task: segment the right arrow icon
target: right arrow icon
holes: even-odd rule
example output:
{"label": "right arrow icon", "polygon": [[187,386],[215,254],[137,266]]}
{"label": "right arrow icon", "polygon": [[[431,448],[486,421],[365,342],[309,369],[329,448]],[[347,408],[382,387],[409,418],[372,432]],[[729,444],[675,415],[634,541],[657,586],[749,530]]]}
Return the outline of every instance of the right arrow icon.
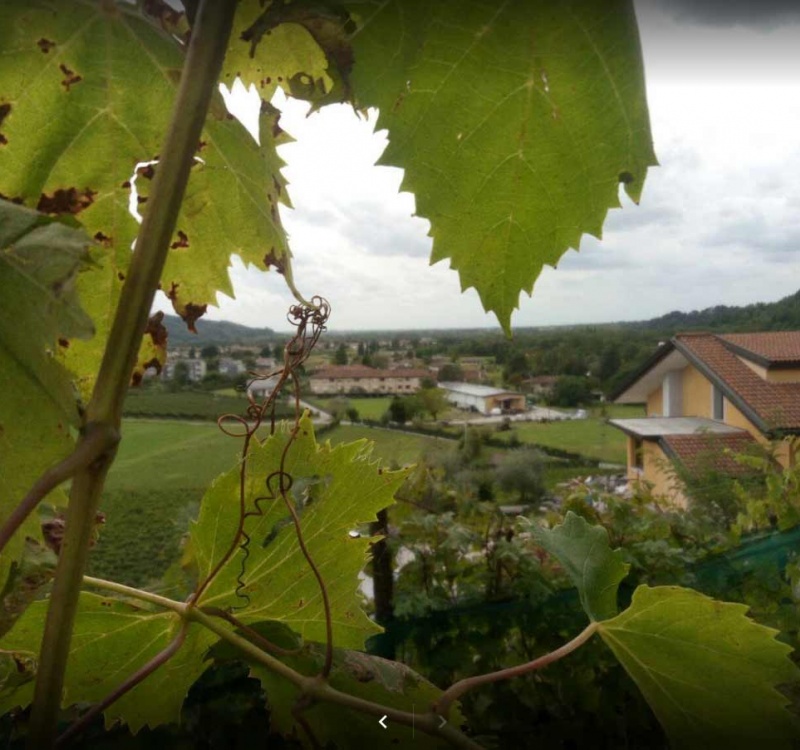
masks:
{"label": "right arrow icon", "polygon": [[439,716],[440,723],[439,727],[440,729],[447,723],[446,719],[442,716]]}

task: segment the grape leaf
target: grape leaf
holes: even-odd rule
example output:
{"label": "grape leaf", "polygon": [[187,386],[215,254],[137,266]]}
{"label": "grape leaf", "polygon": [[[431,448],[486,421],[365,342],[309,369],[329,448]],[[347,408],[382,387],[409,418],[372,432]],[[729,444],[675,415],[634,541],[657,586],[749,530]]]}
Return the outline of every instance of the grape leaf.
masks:
{"label": "grape leaf", "polygon": [[578,588],[582,606],[592,621],[601,621],[617,615],[617,592],[619,584],[627,574],[630,565],[622,562],[622,550],[611,550],[607,531],[601,526],[593,526],[570,510],[562,524],[552,529],[546,529],[532,522],[529,527],[534,538],[544,549],[557,558]]}
{"label": "grape leaf", "polygon": [[380,108],[377,127],[389,130],[389,144],[379,163],[405,169],[402,188],[416,194],[417,214],[431,220],[432,263],[449,257],[451,267],[459,271],[462,289],[476,287],[486,311],[494,311],[507,332],[522,289],[529,293],[544,264],[555,265],[568,247],[577,249],[584,232],[599,237],[608,209],[619,206],[618,189],[620,181],[631,198],[638,202],[648,167],[657,163],[652,148],[637,29],[631,0],[550,2],[543,0],[463,1],[394,0],[353,2],[346,3],[359,27],[352,37],[354,61],[352,83],[357,106]]}
{"label": "grape leaf", "polygon": [[745,615],[747,605],[719,602],[694,591],[677,587],[649,587],[642,585],[635,590],[631,606],[615,618],[598,623],[600,634],[642,691],[670,738],[674,747],[790,748],[800,735],[800,726],[786,708],[788,701],[775,687],[780,684],[799,681],[800,672],[789,658],[791,647],[774,639],[778,632],[749,620]]}
{"label": "grape leaf", "polygon": [[[91,321],[79,306],[75,289],[76,276],[89,262],[88,239],[82,231],[55,221],[32,210],[0,199],[0,522],[4,522],[42,472],[69,454],[74,444],[68,426],[78,424],[77,404],[68,374],[52,355],[62,336],[91,337],[93,330]],[[12,562],[20,558],[26,535],[40,537],[37,518],[33,514],[4,549],[0,563],[0,588],[4,584]]]}
{"label": "grape leaf", "polygon": [[[323,572],[332,610],[334,641],[337,646],[360,649],[368,636],[381,630],[360,610],[357,577],[364,565],[371,539],[350,537],[351,530],[374,519],[378,511],[393,503],[392,496],[408,473],[404,471],[382,472],[370,458],[366,440],[343,445],[317,444],[308,414],[300,420],[298,435],[288,450],[285,471],[293,477],[290,495],[298,510],[305,542],[313,559]],[[244,528],[251,540],[242,570],[244,552],[237,551],[198,600],[200,605],[241,608],[236,616],[245,623],[269,619],[284,622],[308,640],[325,641],[325,618],[319,586],[300,550],[291,518],[282,498],[267,499],[277,487],[275,478],[268,489],[265,479],[279,469],[281,457],[291,434],[288,425],[284,425],[262,444],[251,444],[247,465],[246,508],[253,511],[257,497],[264,515],[247,517]],[[219,477],[202,500],[199,518],[192,526],[187,554],[201,578],[205,578],[221,558],[234,536],[239,522],[239,467]],[[241,596],[236,593],[241,579]]]}
{"label": "grape leaf", "polygon": [[[180,42],[128,3],[16,1],[0,4],[0,45],[13,63],[0,66],[0,142],[0,193],[54,215],[75,214],[100,246],[97,252],[98,268],[80,276],[79,289],[82,302],[96,324],[98,334],[90,343],[76,342],[64,353],[65,362],[76,375],[84,397],[90,392],[131,255],[137,225],[128,208],[135,165],[157,158],[170,116],[184,55]],[[218,96],[203,132],[161,284],[190,326],[216,298],[216,291],[231,293],[228,271],[230,254],[238,253],[246,263],[268,266],[266,258],[288,258],[285,235],[279,221],[277,204],[287,201],[275,145],[283,137],[273,110],[266,112],[260,147],[240,123],[228,115]],[[154,171],[145,168],[137,179],[141,200],[147,200],[145,184]]]}
{"label": "grape leaf", "polygon": [[[334,663],[329,682],[331,686],[345,693],[403,711],[423,713],[441,696],[442,691],[404,664],[356,651],[334,649]],[[323,702],[309,708],[301,714],[322,746],[349,747],[354,737],[359,738],[359,747],[381,747],[388,743],[400,747],[439,748],[450,747],[447,743],[422,732],[389,720],[386,729],[379,725],[374,716],[351,710],[337,704]],[[306,739],[292,712],[299,695],[298,689],[291,683],[256,663],[251,668],[250,675],[259,679],[266,693],[272,730],[288,736]],[[281,658],[289,667],[309,676],[320,673],[324,662],[324,646],[311,643],[303,647],[300,654]],[[453,710],[449,721],[457,727],[463,720],[459,712]]]}
{"label": "grape leaf", "polygon": [[[180,631],[181,618],[173,612],[152,612],[118,599],[82,592],[74,630],[65,681],[63,707],[79,702],[98,702],[119,686],[127,677],[168,645]],[[168,662],[112,705],[105,713],[107,727],[120,718],[135,734],[143,727],[178,721],[183,701],[189,688],[205,669],[204,656],[218,637],[200,625],[190,624],[183,646]],[[3,641],[3,648],[23,661],[37,658],[43,632],[47,602],[39,601],[30,606]],[[0,694],[0,716],[15,706],[28,706],[33,696],[33,681]]]}
{"label": "grape leaf", "polygon": [[[331,92],[335,84],[327,72],[328,63],[325,53],[309,31],[298,23],[282,23],[279,16],[291,11],[294,4],[273,3],[265,10],[261,0],[242,0],[239,5],[222,70],[222,80],[230,87],[236,78],[240,76],[245,85],[255,85],[263,99],[270,100],[279,86],[296,98],[313,100]],[[247,32],[255,32],[254,38]]]}

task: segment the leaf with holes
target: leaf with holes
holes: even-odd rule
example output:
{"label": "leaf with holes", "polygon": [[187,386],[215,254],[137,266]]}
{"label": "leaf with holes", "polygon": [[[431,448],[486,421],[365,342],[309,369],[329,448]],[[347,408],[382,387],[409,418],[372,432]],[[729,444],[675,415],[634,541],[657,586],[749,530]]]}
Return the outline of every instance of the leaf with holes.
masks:
{"label": "leaf with holes", "polygon": [[560,562],[578,589],[582,606],[592,621],[609,619],[617,614],[617,593],[619,584],[627,574],[630,565],[622,562],[622,550],[611,550],[607,531],[601,526],[592,526],[584,519],[569,511],[562,524],[552,529],[546,529],[534,523],[530,523],[530,531],[535,540]]}
{"label": "leaf with holes", "polygon": [[555,265],[568,248],[578,248],[584,232],[599,237],[608,209],[619,206],[619,182],[634,201],[639,200],[648,167],[654,164],[637,28],[631,0],[548,2],[544,0],[483,0],[466,4],[458,0],[390,0],[375,2],[353,0],[346,4],[358,26],[352,38],[354,60],[352,83],[357,106],[379,108],[378,128],[389,129],[389,144],[379,163],[405,169],[402,188],[415,193],[417,213],[431,221],[432,263],[448,258],[460,276],[462,288],[476,287],[486,310],[495,312],[506,332],[521,290],[529,292],[545,264]]}
{"label": "leaf with holes", "polygon": [[[180,42],[130,4],[15,0],[0,4],[0,46],[16,63],[0,67],[0,193],[51,215],[78,214],[88,233],[98,241],[97,268],[81,276],[78,283],[82,302],[94,321],[98,335],[90,342],[75,342],[63,355],[68,366],[76,375],[83,395],[88,396],[104,348],[138,226],[129,209],[135,165],[156,159],[169,119],[185,54]],[[265,111],[260,147],[237,120],[232,119],[217,96],[199,147],[161,283],[177,310],[190,324],[216,301],[216,292],[232,293],[227,271],[232,252],[264,269],[266,256],[289,259],[286,241],[277,212],[278,202],[287,201],[275,145],[283,138],[273,109]],[[144,169],[136,178],[142,210],[147,210],[147,176],[153,173]]]}
{"label": "leaf with holes", "polygon": [[[89,264],[88,239],[82,231],[5,200],[0,200],[0,523],[4,522],[42,472],[68,455],[74,446],[68,427],[79,423],[77,405],[68,374],[53,355],[63,337],[89,337],[94,332],[91,321],[79,306],[75,288],[77,276]],[[38,520],[34,513],[3,551],[0,567],[0,589],[5,582],[11,562],[20,558],[26,534],[39,539]]]}
{"label": "leaf with holes", "polygon": [[[351,537],[350,532],[360,525],[374,520],[378,511],[392,504],[393,495],[408,473],[404,471],[383,471],[369,459],[369,448],[365,439],[344,445],[317,444],[309,416],[305,415],[287,452],[284,470],[292,479],[287,498],[298,512],[304,541],[313,560],[324,573],[324,580],[331,606],[335,645],[350,648],[362,648],[366,637],[380,630],[359,608],[358,575],[364,566],[371,539]],[[291,435],[288,426],[284,425],[262,444],[252,443],[247,461],[246,508],[251,513],[258,507],[264,514],[248,516],[244,528],[250,539],[246,553],[238,549],[199,599],[201,605],[238,608],[237,615],[244,623],[273,619],[286,623],[308,640],[325,641],[325,617],[319,585],[300,548],[290,514],[278,490],[280,461]],[[191,529],[188,556],[201,579],[205,578],[220,561],[235,535],[239,519],[239,467],[219,477],[204,497],[199,517]]]}
{"label": "leaf with holes", "polygon": [[[73,635],[62,703],[64,707],[81,702],[95,703],[105,698],[133,672],[144,665],[170,644],[180,631],[182,619],[173,612],[153,612],[121,600],[82,592]],[[205,669],[205,653],[218,638],[202,626],[190,624],[181,649],[164,665],[106,710],[106,727],[121,719],[135,733],[144,727],[179,721],[182,704],[189,688]],[[35,659],[42,638],[47,601],[38,601],[30,607],[3,640],[3,648],[20,660]],[[26,682],[15,690],[0,692],[0,716],[16,706],[27,706],[32,700],[33,682]]]}
{"label": "leaf with holes", "polygon": [[671,740],[672,746],[683,748],[725,747],[742,749],[755,747],[790,748],[800,735],[800,725],[787,709],[788,700],[776,689],[778,685],[799,682],[800,672],[790,659],[791,647],[774,639],[778,632],[746,618],[747,605],[719,602],[694,591],[677,587],[656,587],[638,586],[630,607],[616,617],[599,623],[599,633],[640,688]]}

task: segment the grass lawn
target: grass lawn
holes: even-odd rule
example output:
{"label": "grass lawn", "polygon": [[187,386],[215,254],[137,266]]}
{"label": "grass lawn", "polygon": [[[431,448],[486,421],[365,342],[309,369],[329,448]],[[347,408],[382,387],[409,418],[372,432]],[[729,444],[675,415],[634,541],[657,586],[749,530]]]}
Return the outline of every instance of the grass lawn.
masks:
{"label": "grass lawn", "polygon": [[360,417],[365,419],[378,420],[387,410],[391,402],[391,397],[356,397],[343,396],[330,398],[320,397],[312,397],[306,400],[324,411],[330,411],[332,402],[342,399],[346,400],[349,407],[357,409]]}
{"label": "grass lawn", "polygon": [[618,429],[608,424],[602,419],[591,418],[580,420],[573,420],[545,423],[516,423],[512,432],[501,433],[497,436],[516,434],[522,442],[533,443],[569,451],[606,462],[622,464],[626,463],[626,440],[624,434]]}

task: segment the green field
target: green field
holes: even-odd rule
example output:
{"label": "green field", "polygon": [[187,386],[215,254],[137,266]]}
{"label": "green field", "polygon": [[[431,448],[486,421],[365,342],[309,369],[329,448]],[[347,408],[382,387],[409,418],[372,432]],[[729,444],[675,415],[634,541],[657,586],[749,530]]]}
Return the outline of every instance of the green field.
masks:
{"label": "green field", "polygon": [[355,397],[341,396],[343,397],[323,398],[317,397],[312,399],[308,399],[308,401],[324,411],[329,411],[333,408],[332,403],[341,400],[346,400],[348,407],[355,408],[358,412],[360,418],[374,420],[379,420],[383,414],[387,411],[391,402],[391,397]]}
{"label": "green field", "polygon": [[503,439],[515,433],[521,441],[578,453],[584,456],[610,463],[626,464],[626,437],[620,430],[606,423],[604,419],[590,418],[581,420],[570,420],[546,423],[516,423],[511,432],[498,433],[497,437]]}

